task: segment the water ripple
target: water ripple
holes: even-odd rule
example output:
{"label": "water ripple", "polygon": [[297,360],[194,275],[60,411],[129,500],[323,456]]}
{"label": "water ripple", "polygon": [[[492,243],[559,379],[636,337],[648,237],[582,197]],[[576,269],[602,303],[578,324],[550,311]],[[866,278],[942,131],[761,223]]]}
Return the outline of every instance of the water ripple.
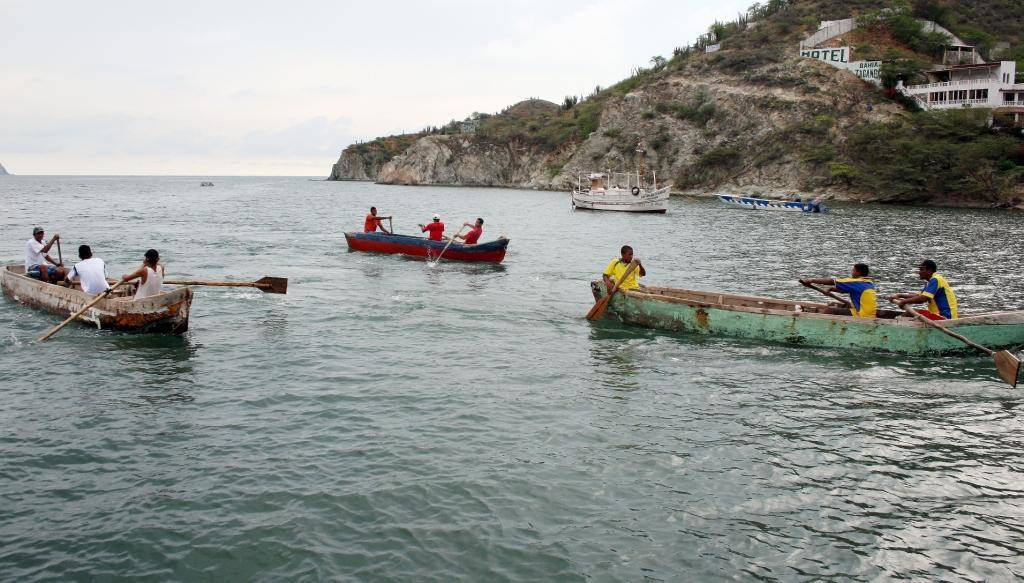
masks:
{"label": "water ripple", "polygon": [[[201,191],[195,178],[13,177],[0,183],[7,260],[17,261],[42,196],[64,240],[89,242],[116,274],[128,270],[147,246],[160,249],[172,274],[210,279],[281,275],[291,280],[287,297],[243,289],[197,289],[190,332],[181,338],[121,335],[73,325],[45,345],[33,340],[57,319],[5,301],[0,306],[0,356],[6,372],[0,394],[0,580],[143,578],[166,580],[748,580],[1010,580],[1024,578],[1024,420],[1020,396],[997,383],[987,357],[932,358],[800,348],[641,330],[582,318],[592,301],[587,283],[625,241],[634,244],[657,283],[678,286],[810,298],[794,279],[840,273],[855,259],[870,259],[885,292],[918,288],[911,266],[926,252],[938,257],[969,311],[1018,308],[1024,299],[1015,277],[1021,253],[1015,215],[982,211],[839,205],[828,217],[786,217],[723,211],[711,202],[673,201],[669,216],[650,217],[573,213],[561,194],[467,189],[424,189],[272,178],[223,178]],[[345,252],[341,230],[356,227],[370,203],[395,214],[400,232],[438,211],[451,223],[485,214],[489,233],[507,232],[513,240],[506,263],[496,268]],[[976,252],[993,239],[1005,242],[1006,253]]]}

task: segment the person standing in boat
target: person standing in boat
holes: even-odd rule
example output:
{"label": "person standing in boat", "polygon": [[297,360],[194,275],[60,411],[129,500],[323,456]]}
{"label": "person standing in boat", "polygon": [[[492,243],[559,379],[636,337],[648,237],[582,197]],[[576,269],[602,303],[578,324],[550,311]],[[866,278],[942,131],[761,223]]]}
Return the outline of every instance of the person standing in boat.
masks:
{"label": "person standing in boat", "polygon": [[481,218],[477,218],[474,225],[467,222],[463,226],[472,228],[471,230],[464,235],[457,234],[454,238],[463,240],[464,244],[469,245],[476,244],[483,232],[483,228],[484,220]]}
{"label": "person standing in boat", "polygon": [[67,274],[65,278],[70,284],[76,277],[83,292],[90,295],[97,295],[105,292],[109,287],[106,277],[106,268],[103,260],[93,256],[90,245],[80,245],[78,255],[81,261],[75,264]]}
{"label": "person standing in boat", "polygon": [[28,240],[26,247],[26,256],[25,265],[26,275],[35,279],[39,279],[44,282],[58,282],[64,279],[66,272],[62,264],[52,259],[48,254],[55,242],[60,240],[59,234],[55,234],[47,243],[43,243],[44,233],[43,227],[34,227],[32,234],[32,238]]}
{"label": "person standing in boat", "polygon": [[162,285],[165,273],[164,266],[159,263],[159,253],[154,249],[148,249],[144,256],[144,263],[135,271],[122,277],[121,281],[126,282],[136,279],[141,279],[134,297],[136,300],[161,294],[162,292]]}
{"label": "person standing in boat", "polygon": [[390,231],[383,227],[382,222],[383,219],[392,219],[392,216],[388,216],[378,217],[376,207],[370,207],[370,212],[366,217],[364,223],[364,233],[373,233],[378,229],[386,234],[392,234]]}
{"label": "person standing in boat", "polygon": [[921,262],[918,267],[918,277],[927,282],[921,292],[895,294],[889,298],[891,302],[895,303],[902,309],[909,304],[922,304],[927,303],[927,312],[920,312],[924,316],[934,320],[958,319],[958,311],[957,300],[953,291],[945,277],[937,273],[937,264],[932,260],[928,259]]}
{"label": "person standing in boat", "polygon": [[443,234],[445,226],[438,214],[434,214],[432,222],[426,225],[420,224],[421,232],[429,232],[428,239],[434,241],[442,241],[444,238]]}
{"label": "person standing in boat", "polygon": [[640,260],[636,259],[637,267],[626,279],[622,279],[629,265],[634,259],[634,252],[632,247],[628,245],[624,245],[620,250],[620,258],[614,259],[609,263],[603,273],[603,280],[610,294],[616,282],[621,281],[619,289],[624,290],[630,290],[640,288],[638,278],[646,276],[646,271]]}
{"label": "person standing in boat", "polygon": [[827,278],[805,279],[799,280],[801,284],[810,287],[815,284],[832,286],[828,291],[835,293],[849,294],[852,307],[846,308],[830,308],[830,313],[838,315],[851,315],[855,317],[870,318],[876,318],[877,302],[877,292],[873,281],[869,276],[870,272],[869,265],[862,263],[855,263],[852,269],[851,278]]}

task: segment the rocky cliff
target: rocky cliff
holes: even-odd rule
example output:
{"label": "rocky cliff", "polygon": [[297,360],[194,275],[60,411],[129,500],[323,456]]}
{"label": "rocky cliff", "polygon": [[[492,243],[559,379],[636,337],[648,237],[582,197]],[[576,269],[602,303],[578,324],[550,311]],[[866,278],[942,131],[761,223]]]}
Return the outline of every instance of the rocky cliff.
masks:
{"label": "rocky cliff", "polygon": [[[581,100],[571,99],[561,106],[537,100],[522,102],[501,113],[482,117],[473,128],[451,126],[412,136],[395,136],[346,148],[331,174],[333,179],[370,179],[389,184],[442,184],[564,189],[575,183],[577,174],[600,170],[633,171],[637,162],[637,143],[644,142],[643,163],[656,173],[660,183],[672,182],[677,192],[727,192],[757,195],[809,192],[846,200],[886,200],[986,206],[1014,204],[1024,197],[1024,148],[1013,154],[1014,144],[1024,147],[1019,138],[991,135],[984,120],[966,115],[924,121],[909,111],[900,96],[868,84],[849,71],[797,56],[794,46],[813,26],[807,23],[811,12],[825,10],[820,3],[798,2],[725,40],[720,52],[678,51],[674,58]],[[897,49],[914,55],[884,30],[874,35],[855,39],[864,50],[890,54]],[[903,179],[910,169],[923,173],[932,160],[959,156],[970,148],[977,151],[959,170],[948,165],[931,173],[942,180],[917,175]],[[893,165],[907,151],[908,162],[918,150],[920,162]],[[871,154],[891,149],[885,156]]]}
{"label": "rocky cliff", "polygon": [[413,144],[423,136],[423,134],[406,134],[379,138],[371,142],[355,144],[346,148],[342,153],[338,161],[332,167],[329,180],[376,180],[381,168],[398,154],[405,151]]}
{"label": "rocky cliff", "polygon": [[[672,181],[679,190],[723,189],[756,194],[823,188],[837,195],[858,196],[843,185],[822,185],[812,152],[843,138],[844,131],[863,123],[889,120],[902,114],[900,106],[867,89],[856,76],[813,61],[791,58],[754,77],[745,73],[729,74],[714,70],[678,72],[608,99],[601,109],[596,129],[571,147],[553,148],[524,139],[494,139],[486,133],[424,136],[380,168],[374,179],[387,184],[446,184],[564,189],[576,181],[577,173],[597,170],[632,171],[638,139],[643,139],[646,146],[645,164],[665,182]],[[351,156],[347,149],[341,161]]]}
{"label": "rocky cliff", "polygon": [[1,163],[0,165],[0,176],[4,176],[8,175],[8,173]]}

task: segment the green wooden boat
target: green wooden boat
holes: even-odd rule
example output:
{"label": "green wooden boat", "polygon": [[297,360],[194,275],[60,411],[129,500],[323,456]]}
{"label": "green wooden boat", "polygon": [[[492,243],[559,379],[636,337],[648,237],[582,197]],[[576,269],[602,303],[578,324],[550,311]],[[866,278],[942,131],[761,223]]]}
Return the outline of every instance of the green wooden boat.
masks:
{"label": "green wooden boat", "polygon": [[[616,293],[607,311],[628,324],[664,330],[709,335],[717,335],[821,347],[877,349],[908,354],[933,354],[972,351],[962,343],[896,310],[878,310],[878,317],[871,319],[829,314],[827,304],[660,287],[643,287],[637,290]],[[996,350],[1024,346],[1024,310],[974,315],[937,323],[975,342]],[[608,292],[600,281],[593,281],[592,290],[596,300]]]}

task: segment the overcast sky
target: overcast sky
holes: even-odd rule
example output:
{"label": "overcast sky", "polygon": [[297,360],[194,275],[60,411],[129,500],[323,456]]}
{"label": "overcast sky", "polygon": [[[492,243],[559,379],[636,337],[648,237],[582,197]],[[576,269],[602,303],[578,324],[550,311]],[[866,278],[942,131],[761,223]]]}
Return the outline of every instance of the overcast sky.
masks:
{"label": "overcast sky", "polygon": [[326,175],[343,147],[355,141],[460,119],[474,111],[494,112],[530,96],[560,102],[566,94],[589,93],[595,85],[607,86],[627,76],[631,69],[694,39],[716,19],[731,19],[752,1],[638,0],[529,0],[500,2],[438,1],[298,1],[258,2],[20,1],[0,0],[0,162],[14,174]]}

